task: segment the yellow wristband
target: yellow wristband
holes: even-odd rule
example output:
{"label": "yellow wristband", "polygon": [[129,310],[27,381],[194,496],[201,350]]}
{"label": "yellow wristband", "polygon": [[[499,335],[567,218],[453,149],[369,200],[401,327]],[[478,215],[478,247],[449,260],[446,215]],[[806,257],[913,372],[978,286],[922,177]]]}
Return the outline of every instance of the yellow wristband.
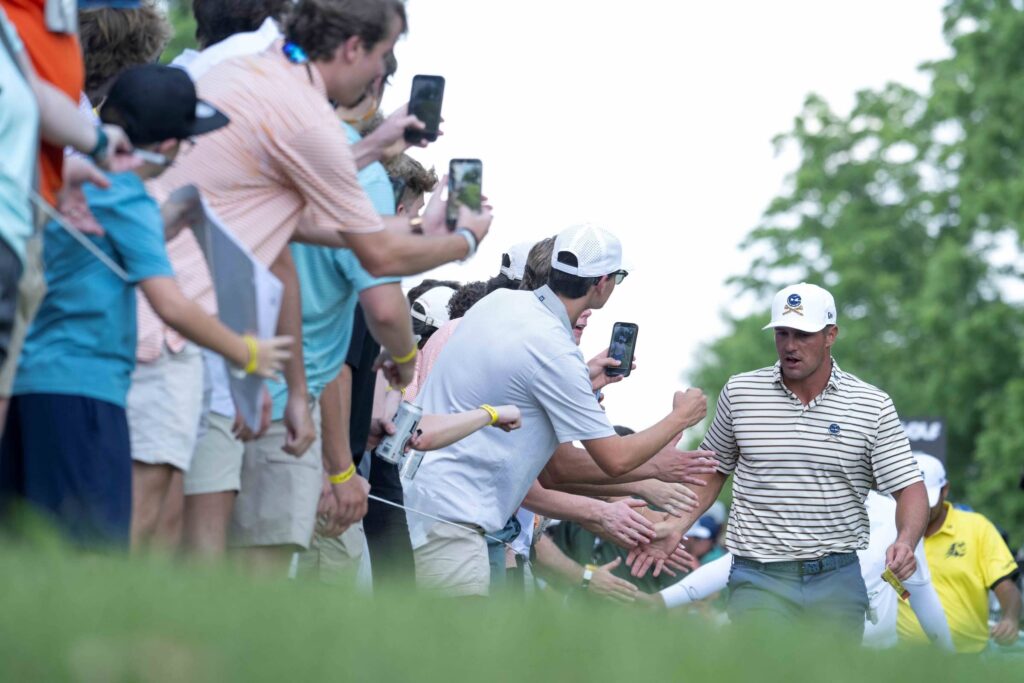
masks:
{"label": "yellow wristband", "polygon": [[396,389],[391,385],[390,384],[386,386],[386,392],[399,391],[400,391],[401,395],[404,396],[406,395],[406,388]]}
{"label": "yellow wristband", "polygon": [[491,420],[489,424],[491,426],[495,425],[499,420],[499,415],[497,411],[491,406],[487,404],[484,404],[479,407],[482,409],[490,416]]}
{"label": "yellow wristband", "polygon": [[251,335],[243,335],[243,340],[247,347],[249,356],[248,361],[244,368],[245,374],[251,374],[255,373],[258,367],[259,355],[259,346],[257,340]]}
{"label": "yellow wristband", "polygon": [[342,484],[350,480],[356,474],[356,468],[354,463],[341,473],[334,475],[329,475],[328,480],[330,484],[335,485]]}
{"label": "yellow wristband", "polygon": [[391,356],[393,361],[398,364],[404,364],[416,358],[418,352],[418,348],[415,344],[411,351],[407,354],[401,357]]}

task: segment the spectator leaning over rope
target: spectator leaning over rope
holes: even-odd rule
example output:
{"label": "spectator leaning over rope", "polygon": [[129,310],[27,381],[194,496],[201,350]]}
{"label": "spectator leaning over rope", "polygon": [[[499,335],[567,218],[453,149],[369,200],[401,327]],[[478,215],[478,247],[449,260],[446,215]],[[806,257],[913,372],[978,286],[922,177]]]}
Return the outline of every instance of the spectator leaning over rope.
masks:
{"label": "spectator leaning over rope", "polygon": [[582,226],[561,232],[555,244],[549,285],[535,292],[497,290],[476,305],[444,348],[419,398],[425,413],[452,413],[485,403],[509,403],[520,406],[527,428],[509,435],[483,430],[449,447],[426,454],[415,479],[405,485],[408,506],[471,528],[456,529],[410,514],[408,518],[416,559],[417,583],[448,595],[489,595],[490,577],[487,544],[480,532],[493,533],[503,528],[559,443],[580,439],[598,462],[612,474],[624,473],[640,465],[703,415],[703,396],[695,390],[674,395],[672,412],[652,428],[626,438],[617,436],[595,399],[587,368],[571,334],[574,322],[585,309],[603,307],[626,274],[621,265],[621,247],[617,238],[598,227]]}

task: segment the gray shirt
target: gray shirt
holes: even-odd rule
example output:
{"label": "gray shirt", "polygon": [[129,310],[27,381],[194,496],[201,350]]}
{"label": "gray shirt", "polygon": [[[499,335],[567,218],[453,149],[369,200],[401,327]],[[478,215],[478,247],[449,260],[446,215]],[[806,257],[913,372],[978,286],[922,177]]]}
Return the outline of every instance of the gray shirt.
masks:
{"label": "gray shirt", "polygon": [[[450,521],[474,524],[489,532],[500,530],[522,502],[528,490],[560,443],[609,437],[615,433],[593,393],[585,361],[574,341],[567,313],[552,291],[545,286],[536,292],[497,290],[471,308],[440,354],[418,398],[425,414],[452,413],[474,409],[485,403],[492,405],[514,404],[522,410],[523,428],[508,434],[496,428],[485,428],[450,446],[426,453],[414,480],[404,482],[406,504]],[[411,512],[408,516],[412,541],[415,548],[425,543],[427,530],[435,523]]]}

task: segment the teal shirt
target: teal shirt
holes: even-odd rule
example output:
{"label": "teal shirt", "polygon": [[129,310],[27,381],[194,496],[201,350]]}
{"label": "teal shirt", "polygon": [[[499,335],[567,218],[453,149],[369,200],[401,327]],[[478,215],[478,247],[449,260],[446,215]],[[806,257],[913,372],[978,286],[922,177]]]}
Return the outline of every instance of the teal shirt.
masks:
{"label": "teal shirt", "polygon": [[124,407],[135,362],[137,330],[135,284],[152,277],[174,276],[166,253],[161,216],[156,202],[148,195],[141,180],[131,172],[107,175],[112,185],[104,191],[88,184],[84,191],[90,209],[106,235],[88,238],[129,274],[129,283],[118,277],[53,221],[45,225],[44,244],[47,292],[26,338],[14,387],[14,394],[51,393],[90,397]]}
{"label": "teal shirt", "polygon": [[[359,293],[366,289],[383,284],[399,282],[401,278],[373,278],[361,267],[355,254],[349,250],[292,243],[290,247],[296,267],[302,299],[302,318],[303,350],[308,392],[317,398],[329,382],[336,378],[345,360],[351,339],[354,313]],[[380,215],[395,215],[395,202],[391,182],[382,164],[374,162],[359,172],[358,180]],[[283,382],[267,381],[273,401],[272,419],[279,420],[283,418],[288,389]],[[343,124],[351,144],[359,141],[360,135],[349,124]]]}
{"label": "teal shirt", "polygon": [[[29,193],[35,173],[38,154],[38,130],[39,112],[35,97],[15,62],[0,43],[0,151],[0,237],[23,262],[25,242],[33,232]],[[4,31],[15,52],[24,55],[24,49],[12,25],[0,8],[0,30]]]}

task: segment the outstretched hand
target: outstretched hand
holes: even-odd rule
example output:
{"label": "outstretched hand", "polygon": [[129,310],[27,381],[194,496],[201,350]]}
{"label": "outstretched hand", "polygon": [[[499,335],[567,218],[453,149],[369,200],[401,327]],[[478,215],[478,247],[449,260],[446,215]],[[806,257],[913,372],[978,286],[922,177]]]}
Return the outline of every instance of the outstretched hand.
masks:
{"label": "outstretched hand", "polygon": [[626,561],[631,568],[631,575],[638,578],[646,576],[647,572],[653,567],[653,576],[658,577],[663,570],[673,575],[672,569],[687,570],[689,554],[680,545],[684,531],[673,528],[664,536],[649,543],[638,546],[630,551]]}
{"label": "outstretched hand", "polygon": [[643,543],[647,543],[655,538],[656,534],[655,526],[634,508],[646,508],[646,502],[639,499],[623,499],[618,501],[604,503],[601,509],[600,518],[596,524],[584,524],[585,527],[625,549],[632,549]]}

